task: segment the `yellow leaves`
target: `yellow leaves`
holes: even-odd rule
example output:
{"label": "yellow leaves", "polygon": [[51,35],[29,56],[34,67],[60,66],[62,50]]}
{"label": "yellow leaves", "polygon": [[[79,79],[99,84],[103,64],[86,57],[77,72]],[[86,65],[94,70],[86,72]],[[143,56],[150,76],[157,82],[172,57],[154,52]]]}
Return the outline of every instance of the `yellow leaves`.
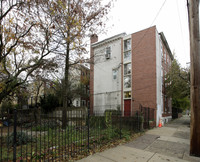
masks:
{"label": "yellow leaves", "polygon": [[75,41],[74,43],[73,41],[73,45],[72,49],[74,50],[76,47]]}
{"label": "yellow leaves", "polygon": [[27,18],[23,21],[26,22],[30,19]]}
{"label": "yellow leaves", "polygon": [[10,18],[9,21],[9,23],[13,24],[11,23],[13,23],[13,19],[15,18]]}
{"label": "yellow leaves", "polygon": [[37,50],[33,51],[37,54],[39,54],[41,52]]}
{"label": "yellow leaves", "polygon": [[77,25],[78,31],[81,31],[81,26],[79,25],[78,27]]}
{"label": "yellow leaves", "polygon": [[51,13],[54,17],[55,13],[55,10],[52,8],[50,8]]}

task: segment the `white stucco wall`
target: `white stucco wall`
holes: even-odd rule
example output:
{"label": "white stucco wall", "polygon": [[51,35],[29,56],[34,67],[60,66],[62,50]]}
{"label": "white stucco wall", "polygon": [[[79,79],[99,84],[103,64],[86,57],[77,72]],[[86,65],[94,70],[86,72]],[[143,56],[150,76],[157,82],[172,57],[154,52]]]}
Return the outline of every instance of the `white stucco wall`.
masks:
{"label": "white stucco wall", "polygon": [[161,62],[162,64],[161,48],[159,35],[156,29],[156,83],[157,81],[156,86],[156,93],[157,103],[157,107],[156,122],[157,120],[156,124],[158,127],[160,117],[162,117],[162,110],[163,104],[162,87],[162,66]]}
{"label": "white stucco wall", "polygon": [[[116,39],[118,40],[108,41],[110,42],[105,42],[105,44],[94,47],[94,112],[103,112],[107,109],[117,109],[121,104],[121,39]],[[105,50],[109,45],[111,48],[111,55],[110,59],[106,59],[105,54]],[[117,78],[113,80],[113,69],[117,69]]]}

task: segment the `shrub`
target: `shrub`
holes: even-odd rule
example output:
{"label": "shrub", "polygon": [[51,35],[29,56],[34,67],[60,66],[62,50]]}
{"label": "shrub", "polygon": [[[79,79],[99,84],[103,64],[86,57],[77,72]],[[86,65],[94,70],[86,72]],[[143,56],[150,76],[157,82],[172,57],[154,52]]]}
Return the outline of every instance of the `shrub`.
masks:
{"label": "shrub", "polygon": [[115,116],[120,115],[121,111],[120,110],[108,109],[107,110],[106,109],[104,113],[105,115],[108,114],[112,114],[110,115]]}
{"label": "shrub", "polygon": [[[17,146],[25,144],[29,143],[27,142],[35,141],[35,140],[33,137],[31,140],[31,136],[30,136],[23,132],[17,132],[16,137],[16,144]],[[14,133],[12,133],[12,134],[8,136],[8,144],[13,146],[14,140]]]}
{"label": "shrub", "polygon": [[58,127],[58,123],[55,121],[42,121],[40,125],[40,123],[32,128],[32,131],[48,131],[48,129],[56,129],[54,128]]}
{"label": "shrub", "polygon": [[2,113],[3,112],[7,112],[8,110],[11,111],[14,109],[14,105],[10,102],[12,101],[3,100],[5,101],[2,101],[1,108]]}
{"label": "shrub", "polygon": [[59,101],[58,97],[52,94],[48,94],[47,96],[41,97],[40,98],[40,105],[42,109],[43,112],[46,113],[51,112],[55,110],[55,108],[59,106]]}
{"label": "shrub", "polygon": [[[104,116],[91,116],[90,119],[90,127],[95,128],[101,127],[99,128],[105,128],[106,127],[105,123],[105,119]],[[88,121],[87,122],[88,124]]]}
{"label": "shrub", "polygon": [[106,126],[108,128],[113,126],[111,125],[114,125],[113,121],[115,120],[113,120],[115,116],[116,118],[119,114],[120,116],[120,111],[119,110],[107,109],[107,111],[106,109],[104,113]]}

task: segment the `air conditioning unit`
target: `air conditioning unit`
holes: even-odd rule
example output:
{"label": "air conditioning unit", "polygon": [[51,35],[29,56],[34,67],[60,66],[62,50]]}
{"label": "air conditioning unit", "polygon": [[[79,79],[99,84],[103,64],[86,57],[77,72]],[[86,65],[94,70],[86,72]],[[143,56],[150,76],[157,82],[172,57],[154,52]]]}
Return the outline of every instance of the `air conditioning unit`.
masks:
{"label": "air conditioning unit", "polygon": [[110,53],[106,53],[108,54],[105,54],[106,59],[110,59]]}

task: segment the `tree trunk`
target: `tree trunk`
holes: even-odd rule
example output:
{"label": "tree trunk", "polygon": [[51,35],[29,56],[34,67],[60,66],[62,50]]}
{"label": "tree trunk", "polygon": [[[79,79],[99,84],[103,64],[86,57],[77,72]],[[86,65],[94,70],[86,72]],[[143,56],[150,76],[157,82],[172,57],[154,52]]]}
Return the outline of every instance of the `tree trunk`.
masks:
{"label": "tree trunk", "polygon": [[64,89],[63,94],[64,92],[63,99],[63,104],[62,119],[62,128],[65,129],[67,125],[67,116],[68,100],[68,95],[69,85],[68,87],[69,83],[69,52],[70,48],[69,50],[70,45],[71,44],[67,43],[66,55],[65,60],[65,72],[64,85]]}
{"label": "tree trunk", "polygon": [[190,37],[190,49],[191,69],[191,124],[190,143],[190,154],[195,156],[199,156],[200,158],[200,74],[200,46],[199,19],[199,0],[190,0],[189,5],[189,17]]}

